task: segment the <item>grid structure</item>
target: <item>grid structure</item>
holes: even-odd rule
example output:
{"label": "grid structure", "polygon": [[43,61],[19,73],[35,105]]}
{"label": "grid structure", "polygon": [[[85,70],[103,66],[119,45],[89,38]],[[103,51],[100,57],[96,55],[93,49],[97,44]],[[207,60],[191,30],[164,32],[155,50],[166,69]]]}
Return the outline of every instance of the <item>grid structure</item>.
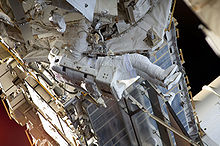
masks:
{"label": "grid structure", "polygon": [[[113,99],[106,99],[107,108],[97,108],[95,105],[91,104],[87,109],[94,130],[98,137],[99,143],[101,145],[107,145],[105,146],[116,145],[118,146],[123,145],[139,145],[138,141],[144,143],[143,139],[147,139],[152,136],[148,133],[144,133],[143,130],[147,131],[147,129],[149,133],[149,127],[148,117],[151,125],[152,124],[157,130],[158,134],[158,128],[156,123],[153,119],[149,118],[145,113],[141,112],[136,113],[133,118],[135,123],[128,122],[129,120],[128,111],[123,108],[125,104],[124,101],[118,102]],[[164,43],[158,50],[153,53],[150,53],[149,58],[151,62],[165,69],[174,64],[178,64],[178,70],[182,72],[183,75],[179,83],[173,86],[169,91],[166,89],[159,86],[158,87],[163,93],[167,93],[171,92],[175,93],[175,97],[171,103],[171,106],[184,127],[190,136],[197,135],[198,132],[194,117],[186,82],[184,76],[185,76],[185,72],[181,62],[180,52],[177,46],[176,37],[176,31],[173,23],[170,31],[171,31],[173,35],[174,39],[170,46],[168,46],[168,43]],[[140,96],[138,91],[134,90],[130,93],[135,97],[144,99],[141,101],[148,111],[153,112],[151,104],[147,94]],[[168,121],[167,109],[165,104],[161,97],[158,96],[160,104],[162,111],[164,115]],[[170,132],[174,145],[175,145],[175,141],[174,134]]]}

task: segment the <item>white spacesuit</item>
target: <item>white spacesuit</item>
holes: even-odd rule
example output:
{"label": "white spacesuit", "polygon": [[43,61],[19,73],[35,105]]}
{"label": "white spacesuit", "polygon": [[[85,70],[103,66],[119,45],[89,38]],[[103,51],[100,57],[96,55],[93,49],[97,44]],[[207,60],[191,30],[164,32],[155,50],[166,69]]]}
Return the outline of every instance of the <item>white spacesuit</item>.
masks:
{"label": "white spacesuit", "polygon": [[106,56],[104,57],[90,58],[82,54],[88,50],[87,34],[88,30],[88,26],[83,19],[79,24],[78,35],[76,38],[72,38],[75,40],[70,52],[68,56],[67,53],[57,53],[64,51],[60,51],[55,48],[51,51],[49,56],[50,64],[51,69],[58,73],[62,75],[65,80],[70,82],[79,86],[82,82],[91,83],[95,83],[91,79],[87,82],[85,78],[87,72],[79,71],[60,65],[60,61],[64,58],[70,60],[63,64],[69,64],[73,63],[73,67],[74,66],[80,65],[81,67],[94,69],[97,73],[92,75],[95,80],[101,69],[105,68],[109,69],[107,73],[111,72],[112,76],[110,86],[113,87],[116,92],[119,99],[121,99],[123,91],[126,89],[126,85],[122,82],[119,81],[124,80],[129,80],[138,76],[139,76],[157,85],[160,85],[167,88],[169,90],[172,86],[178,82],[182,75],[180,72],[176,72],[177,70],[177,65],[173,65],[165,70],[154,64],[150,62],[150,60],[145,56],[138,54],[127,54],[120,56]]}

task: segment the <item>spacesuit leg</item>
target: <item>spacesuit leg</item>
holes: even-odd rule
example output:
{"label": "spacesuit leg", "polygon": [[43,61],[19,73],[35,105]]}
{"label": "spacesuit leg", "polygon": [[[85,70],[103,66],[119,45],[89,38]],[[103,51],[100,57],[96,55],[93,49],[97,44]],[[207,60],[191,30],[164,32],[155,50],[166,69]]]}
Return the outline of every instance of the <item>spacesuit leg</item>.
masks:
{"label": "spacesuit leg", "polygon": [[150,62],[150,60],[146,57],[142,55],[138,54],[129,54],[129,56],[132,66],[138,70],[140,70],[149,75],[150,77],[155,78],[161,81],[164,81],[168,76],[172,76],[176,70],[177,69],[177,65],[173,65],[169,67],[169,68],[165,70],[158,66]]}
{"label": "spacesuit leg", "polygon": [[156,85],[161,85],[159,86],[165,87],[165,85],[162,81],[158,80],[155,78],[150,77],[149,75],[144,72],[140,70],[136,70],[137,75],[141,76],[143,79],[147,80],[152,83]]}

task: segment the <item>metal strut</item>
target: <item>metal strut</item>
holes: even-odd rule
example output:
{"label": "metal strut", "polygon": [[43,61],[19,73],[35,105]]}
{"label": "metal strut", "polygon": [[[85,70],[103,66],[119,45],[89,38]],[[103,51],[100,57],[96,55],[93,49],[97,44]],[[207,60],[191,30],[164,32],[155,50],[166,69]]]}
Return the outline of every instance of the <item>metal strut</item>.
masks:
{"label": "metal strut", "polygon": [[170,130],[174,133],[182,138],[194,146],[198,146],[200,145],[196,143],[192,140],[183,134],[181,133],[177,130],[169,125],[159,118],[152,114],[134,98],[130,95],[127,95],[127,99],[128,97],[132,102],[133,104],[138,106],[143,112],[147,113],[150,117],[156,121]]}
{"label": "metal strut", "polygon": [[50,93],[43,85],[44,84],[41,84],[37,78],[29,71],[27,70],[27,66],[16,56],[14,52],[11,51],[11,48],[9,48],[3,43],[1,39],[0,40],[0,46],[6,50],[6,52],[7,50],[9,54],[20,64],[27,73],[31,75],[38,84],[48,93],[50,97],[52,97],[55,101],[57,98]]}

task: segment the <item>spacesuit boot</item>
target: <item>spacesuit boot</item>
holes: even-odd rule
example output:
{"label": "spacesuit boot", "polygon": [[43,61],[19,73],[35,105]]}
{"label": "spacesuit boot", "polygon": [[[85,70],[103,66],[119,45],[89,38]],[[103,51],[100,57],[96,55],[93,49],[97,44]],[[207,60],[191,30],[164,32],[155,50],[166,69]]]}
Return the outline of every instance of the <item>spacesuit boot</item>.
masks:
{"label": "spacesuit boot", "polygon": [[174,64],[172,65],[165,70],[163,74],[164,74],[165,78],[163,81],[165,88],[167,88],[169,91],[173,86],[173,85],[177,84],[180,79],[182,75],[182,73],[180,72],[176,72],[176,71],[178,67],[176,64]]}
{"label": "spacesuit boot", "polygon": [[182,75],[182,73],[180,72],[176,72],[176,73],[170,76],[165,79],[166,80],[165,85],[168,90],[170,90],[173,86],[174,85],[178,83]]}
{"label": "spacesuit boot", "polygon": [[178,67],[176,64],[174,64],[172,65],[165,70],[163,74],[164,74],[165,78],[164,80],[163,80],[166,85],[169,79],[176,71]]}

